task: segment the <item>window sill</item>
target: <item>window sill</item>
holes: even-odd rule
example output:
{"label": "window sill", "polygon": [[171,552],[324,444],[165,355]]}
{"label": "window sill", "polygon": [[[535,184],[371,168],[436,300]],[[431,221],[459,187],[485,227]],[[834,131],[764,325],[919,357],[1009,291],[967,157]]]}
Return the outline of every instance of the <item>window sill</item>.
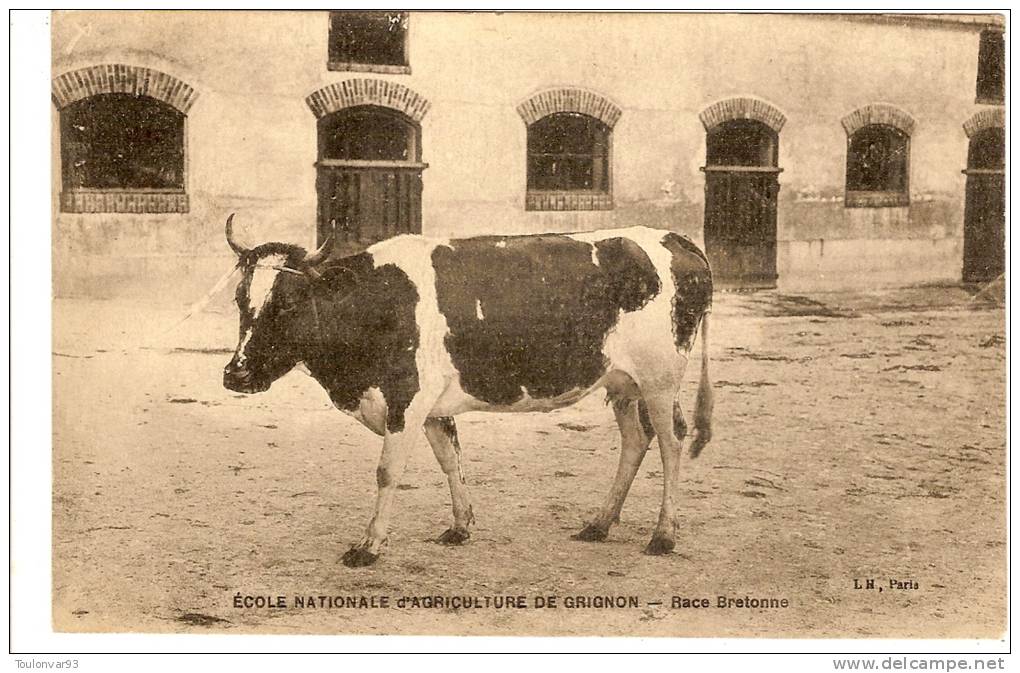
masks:
{"label": "window sill", "polygon": [[969,176],[1005,176],[1005,168],[997,169],[985,169],[973,168],[971,169],[965,169],[960,172],[963,174]]}
{"label": "window sill", "polygon": [[844,205],[848,208],[873,208],[909,206],[909,194],[900,192],[880,192],[850,191],[845,193]]}
{"label": "window sill", "polygon": [[103,190],[87,189],[60,192],[60,211],[66,213],[189,213],[189,197],[183,190]]}
{"label": "window sill", "polygon": [[407,65],[383,64],[375,64],[335,61],[329,61],[326,68],[330,71],[342,71],[393,74],[411,74],[411,67]]}
{"label": "window sill", "polygon": [[423,170],[429,167],[428,163],[412,161],[394,160],[365,160],[343,159],[320,159],[315,163],[315,167],[326,168],[374,169],[394,169]]}
{"label": "window sill", "polygon": [[526,195],[525,211],[592,211],[613,210],[612,196],[605,192],[577,191],[528,191]]}
{"label": "window sill", "polygon": [[1004,98],[996,98],[980,97],[980,96],[975,99],[975,104],[985,105],[989,105],[1004,106]]}

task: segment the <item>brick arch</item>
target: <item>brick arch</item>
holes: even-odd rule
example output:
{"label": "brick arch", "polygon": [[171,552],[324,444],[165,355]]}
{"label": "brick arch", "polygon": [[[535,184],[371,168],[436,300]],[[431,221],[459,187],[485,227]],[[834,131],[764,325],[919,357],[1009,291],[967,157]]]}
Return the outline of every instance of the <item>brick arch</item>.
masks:
{"label": "brick arch", "polygon": [[587,115],[601,121],[611,130],[620,117],[623,111],[608,99],[592,91],[578,88],[554,88],[535,94],[516,107],[525,124],[530,125],[542,118],[551,114],[563,112],[573,112]]}
{"label": "brick arch", "polygon": [[749,97],[736,97],[714,103],[701,112],[699,117],[706,131],[709,131],[721,123],[734,120],[749,119],[763,123],[778,134],[786,123],[786,116],[777,108],[761,99]]}
{"label": "brick arch", "polygon": [[995,109],[987,109],[979,111],[971,117],[963,124],[963,128],[968,138],[983,130],[991,128],[1004,128],[1005,124],[1004,115],[1004,109],[1000,107]]}
{"label": "brick arch", "polygon": [[346,108],[362,105],[374,105],[395,110],[404,114],[416,122],[420,123],[431,106],[430,102],[419,94],[399,83],[380,79],[352,78],[332,84],[316,91],[306,97],[306,102],[317,119]]}
{"label": "brick arch", "polygon": [[100,64],[66,72],[54,78],[51,85],[52,99],[59,110],[71,104],[98,94],[111,93],[124,93],[150,97],[170,105],[182,113],[187,114],[198,95],[194,88],[169,74],[149,68],[123,64]]}
{"label": "brick arch", "polygon": [[848,136],[852,136],[857,131],[866,126],[873,124],[884,124],[898,129],[910,137],[915,127],[915,121],[909,113],[891,104],[877,103],[864,106],[855,110],[844,117],[841,122]]}

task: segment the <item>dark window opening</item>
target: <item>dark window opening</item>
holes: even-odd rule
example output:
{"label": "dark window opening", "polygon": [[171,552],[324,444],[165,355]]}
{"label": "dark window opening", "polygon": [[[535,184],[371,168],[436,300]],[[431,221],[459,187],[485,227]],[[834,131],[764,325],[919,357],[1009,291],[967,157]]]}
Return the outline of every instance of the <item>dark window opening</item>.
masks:
{"label": "dark window opening", "polygon": [[743,166],[776,167],[778,159],[778,136],[771,128],[760,122],[752,120],[732,120],[721,123],[708,132],[706,160],[708,166]]}
{"label": "dark window opening", "polygon": [[407,118],[396,112],[373,106],[357,106],[326,116],[318,121],[319,159],[378,161],[416,161],[420,159],[417,140],[418,128]]}
{"label": "dark window opening", "polygon": [[388,11],[335,11],[330,13],[328,59],[331,66],[342,68],[348,65],[408,66],[406,44],[408,17],[406,12]]}
{"label": "dark window opening", "polygon": [[969,145],[967,167],[971,169],[984,170],[1004,170],[1005,166],[1004,152],[1005,148],[1004,128],[989,128],[981,131],[973,136],[970,140]]}
{"label": "dark window opening", "polygon": [[62,162],[62,181],[65,190],[85,189],[108,190],[184,190],[184,115],[169,105],[149,97],[117,93],[95,95],[69,105],[60,111]]}
{"label": "dark window opening", "polygon": [[886,125],[874,124],[865,126],[854,133],[848,141],[847,172],[846,177],[847,205],[871,206],[905,205],[908,193],[908,173],[909,137],[899,129]]}
{"label": "dark window opening", "polygon": [[609,192],[609,128],[599,120],[580,113],[553,113],[531,124],[527,131],[527,185],[529,190],[554,191],[586,191]]}
{"label": "dark window opening", "polygon": [[1004,103],[1004,75],[1005,49],[1003,33],[999,31],[988,30],[981,32],[978,59],[977,88],[977,102]]}

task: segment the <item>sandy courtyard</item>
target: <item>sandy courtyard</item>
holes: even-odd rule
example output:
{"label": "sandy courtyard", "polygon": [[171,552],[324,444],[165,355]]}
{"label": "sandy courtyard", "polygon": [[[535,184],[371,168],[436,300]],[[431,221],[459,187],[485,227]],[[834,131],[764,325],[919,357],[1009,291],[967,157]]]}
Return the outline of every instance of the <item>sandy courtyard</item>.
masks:
{"label": "sandy courtyard", "polygon": [[[236,314],[226,299],[170,332],[179,314],[126,303],[62,299],[54,304],[53,617],[57,630],[190,632],[857,637],[1002,637],[1006,611],[1004,311],[956,287],[792,298],[772,293],[717,295],[711,349],[716,394],[714,439],[699,459],[682,463],[681,530],[676,553],[658,558],[641,554],[657,516],[661,485],[659,451],[648,452],[619,523],[604,544],[570,541],[606,495],[615,469],[620,441],[611,413],[598,393],[574,407],[546,414],[467,414],[457,419],[477,522],[468,545],[448,548],[431,542],[451,521],[447,483],[423,437],[400,484],[389,547],[375,567],[350,569],[339,558],[361,535],[372,509],[380,439],[332,407],[314,381],[294,372],[257,397],[233,394],[221,386],[221,371],[236,340]],[[525,597],[527,608],[396,606],[398,597]],[[389,608],[294,607],[295,596],[389,597]],[[786,599],[786,608],[717,607],[717,596]],[[576,607],[572,597],[635,597],[638,607]],[[236,595],[286,597],[287,608],[235,608]],[[709,599],[710,608],[672,607],[674,598]],[[697,367],[690,368],[686,409],[693,405]],[[538,597],[557,596],[557,608],[535,608]]]}

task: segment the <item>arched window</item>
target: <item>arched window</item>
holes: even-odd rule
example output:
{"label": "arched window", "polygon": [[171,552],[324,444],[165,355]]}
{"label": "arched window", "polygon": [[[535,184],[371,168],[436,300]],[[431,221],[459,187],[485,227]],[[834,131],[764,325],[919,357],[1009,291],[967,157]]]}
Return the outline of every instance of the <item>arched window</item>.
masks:
{"label": "arched window", "polygon": [[622,113],[621,109],[604,97],[586,89],[562,88],[545,90],[532,96],[516,108],[526,124],[526,211],[564,211],[607,210],[612,208],[611,142],[612,130]]}
{"label": "arched window", "polygon": [[74,213],[186,213],[189,209],[186,168],[186,118],[199,93],[186,83],[164,72],[134,65],[105,63],[62,73],[53,79],[51,90],[53,101],[59,113],[62,190],[60,196],[60,211]]}
{"label": "arched window", "polygon": [[909,201],[909,136],[898,128],[883,124],[870,124],[857,129],[848,139],[846,182],[846,206],[890,206],[907,205]]}
{"label": "arched window", "polygon": [[909,205],[909,167],[910,140],[916,121],[905,111],[888,103],[874,103],[855,110],[844,117],[841,122],[847,135],[846,187],[844,203],[846,207],[888,207]]}
{"label": "arched window", "polygon": [[528,127],[528,189],[548,191],[583,191],[608,192],[609,128],[597,119],[579,113],[563,112],[546,116]]}
{"label": "arched window", "polygon": [[60,113],[63,187],[66,191],[83,190],[184,190],[184,115],[169,105],[153,98],[123,93],[106,93],[92,96],[68,105]]}
{"label": "arched window", "polygon": [[529,125],[527,131],[527,210],[596,210],[610,208],[610,128],[599,120],[581,113],[561,112],[546,116]]}

